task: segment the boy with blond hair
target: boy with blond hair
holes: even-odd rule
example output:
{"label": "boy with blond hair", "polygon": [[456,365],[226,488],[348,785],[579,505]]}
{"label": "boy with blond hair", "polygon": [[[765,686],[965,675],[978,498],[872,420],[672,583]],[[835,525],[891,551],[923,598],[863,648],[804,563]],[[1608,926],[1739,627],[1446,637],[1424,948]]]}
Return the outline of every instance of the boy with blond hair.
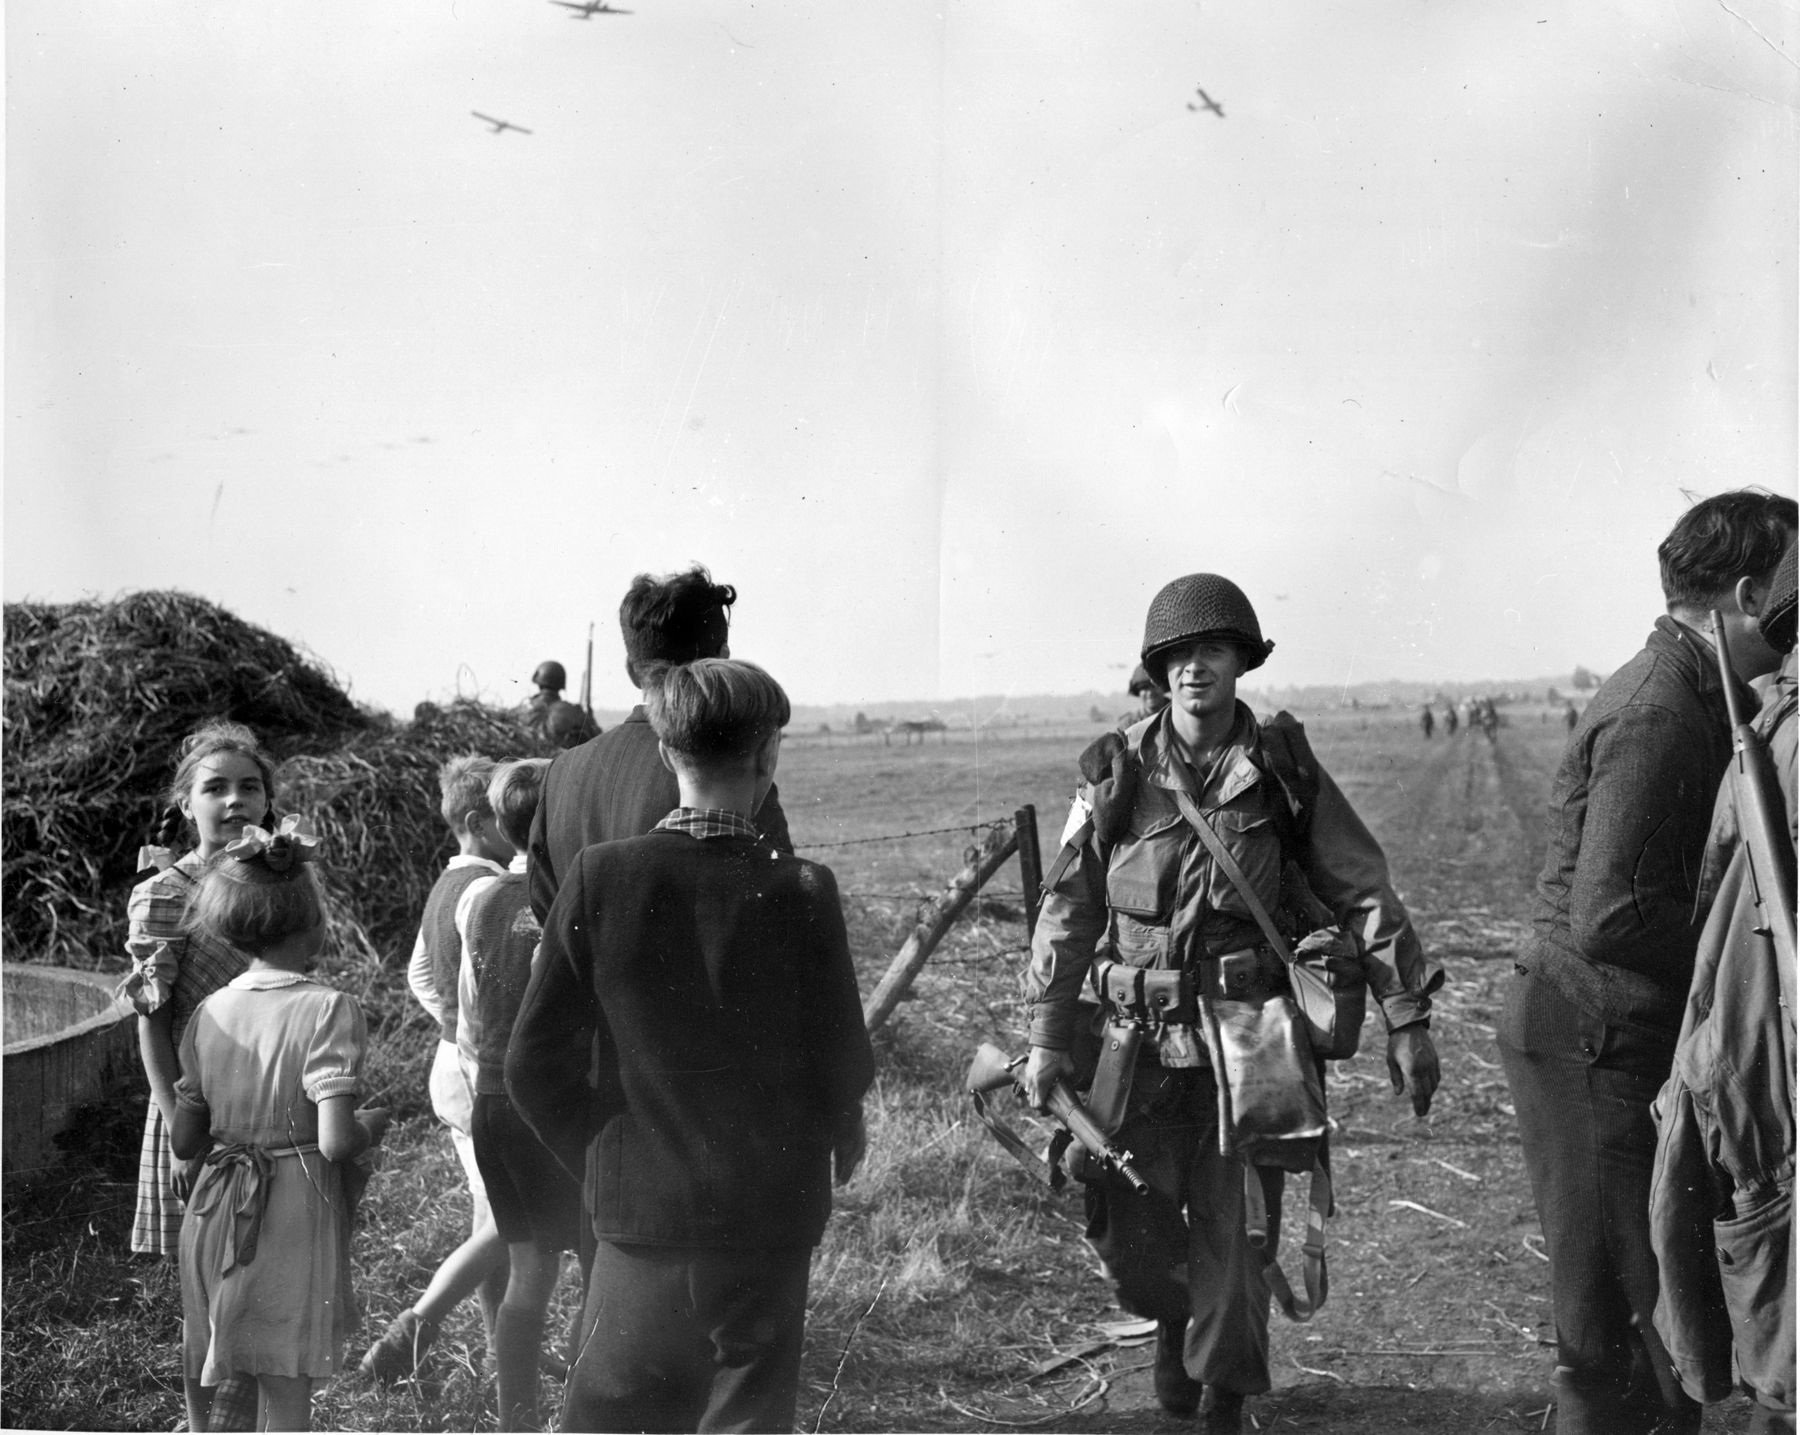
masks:
{"label": "boy with blond hair", "polygon": [[471,1137],[473,1093],[457,1055],[458,979],[463,947],[456,914],[473,883],[502,875],[515,850],[499,831],[487,794],[496,766],[488,757],[471,754],[448,759],[439,770],[440,811],[458,846],[428,895],[408,969],[408,987],[439,1027],[440,1036],[428,1082],[433,1110],[447,1127],[471,1194],[471,1235],[441,1265],[418,1302],[400,1314],[361,1359],[361,1373],[385,1384],[413,1373],[449,1311],[472,1291],[478,1293],[488,1348],[493,1349],[495,1320],[507,1280],[507,1252],[490,1212]]}
{"label": "boy with blond hair", "polygon": [[565,874],[545,925],[539,962],[514,1026],[505,1075],[514,1106],[570,1171],[582,1175],[595,1252],[562,1419],[565,1430],[793,1429],[811,1256],[830,1214],[832,1177],[843,1184],[864,1154],[862,1099],[874,1070],[835,882],[828,868],[778,851],[751,821],[774,778],[789,700],[769,674],[747,662],[704,659],[647,674],[647,711],[682,804],[646,835],[587,847]]}

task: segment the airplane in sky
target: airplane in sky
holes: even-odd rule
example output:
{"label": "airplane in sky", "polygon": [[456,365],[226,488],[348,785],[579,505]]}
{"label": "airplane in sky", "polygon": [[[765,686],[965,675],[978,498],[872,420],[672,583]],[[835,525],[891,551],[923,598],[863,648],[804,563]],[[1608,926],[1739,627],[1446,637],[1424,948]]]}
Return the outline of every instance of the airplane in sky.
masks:
{"label": "airplane in sky", "polygon": [[548,0],[553,4],[573,12],[569,18],[580,20],[589,20],[598,14],[623,14],[628,12],[615,10],[608,0]]}
{"label": "airplane in sky", "polygon": [[1221,105],[1209,97],[1203,88],[1196,87],[1196,93],[1202,103],[1197,105],[1190,101],[1187,106],[1190,111],[1199,112],[1203,110],[1210,110],[1221,118],[1225,118],[1225,113]]}
{"label": "airplane in sky", "polygon": [[534,132],[505,120],[500,119],[475,111],[470,111],[473,116],[483,121],[492,127],[491,132],[495,134],[500,134],[507,130],[511,130],[528,135]]}

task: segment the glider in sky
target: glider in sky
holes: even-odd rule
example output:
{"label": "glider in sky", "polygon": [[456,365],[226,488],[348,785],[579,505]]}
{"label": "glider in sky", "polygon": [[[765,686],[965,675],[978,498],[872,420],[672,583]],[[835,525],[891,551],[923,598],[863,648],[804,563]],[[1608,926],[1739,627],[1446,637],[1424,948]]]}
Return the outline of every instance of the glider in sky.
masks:
{"label": "glider in sky", "polygon": [[511,130],[528,135],[534,132],[505,120],[500,119],[475,111],[470,111],[473,116],[483,121],[492,127],[491,132],[495,134],[499,134],[507,130]]}
{"label": "glider in sky", "polygon": [[1210,110],[1221,118],[1225,118],[1225,113],[1221,105],[1209,97],[1203,89],[1196,87],[1196,94],[1202,103],[1197,105],[1190,101],[1187,106],[1190,111],[1199,112],[1203,110]]}
{"label": "glider in sky", "polygon": [[608,0],[550,0],[550,3],[573,12],[569,18],[581,20],[589,20],[598,14],[622,14],[627,12],[615,10]]}

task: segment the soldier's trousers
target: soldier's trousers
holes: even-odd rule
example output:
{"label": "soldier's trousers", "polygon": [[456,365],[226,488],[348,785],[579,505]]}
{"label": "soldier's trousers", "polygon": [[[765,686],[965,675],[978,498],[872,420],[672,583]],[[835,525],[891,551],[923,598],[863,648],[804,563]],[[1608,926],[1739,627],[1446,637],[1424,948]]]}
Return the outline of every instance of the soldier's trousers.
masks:
{"label": "soldier's trousers", "polygon": [[1087,1185],[1088,1237],[1116,1287],[1121,1306],[1136,1314],[1161,1321],[1188,1320],[1184,1363],[1191,1378],[1227,1391],[1254,1395],[1271,1389],[1268,1356],[1270,1289],[1264,1266],[1278,1239],[1284,1172],[1258,1167],[1268,1212],[1268,1252],[1256,1250],[1245,1232],[1244,1165],[1240,1157],[1221,1157],[1218,1148],[1216,1089],[1210,1070],[1171,1070],[1143,1065],[1137,1071],[1125,1119],[1115,1139],[1134,1154],[1136,1166],[1153,1190],[1143,1197],[1115,1177]]}

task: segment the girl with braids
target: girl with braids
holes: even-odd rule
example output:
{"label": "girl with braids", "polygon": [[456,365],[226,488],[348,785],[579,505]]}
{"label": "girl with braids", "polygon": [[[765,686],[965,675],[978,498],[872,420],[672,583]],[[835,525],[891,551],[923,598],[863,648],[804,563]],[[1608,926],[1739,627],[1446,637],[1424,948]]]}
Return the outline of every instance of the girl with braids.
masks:
{"label": "girl with braids", "polygon": [[252,825],[208,863],[188,912],[188,931],[247,953],[248,966],[196,1009],[183,1035],[171,1142],[176,1157],[199,1164],[180,1238],[184,1383],[191,1429],[205,1427],[216,1386],[229,1375],[255,1377],[267,1430],[308,1430],[314,1382],[338,1373],[355,1314],[350,1275],[351,1163],[381,1140],[389,1123],[385,1108],[356,1108],[368,1038],[356,1000],[308,976],[326,936],[319,893],[307,868],[317,842],[288,817],[274,834]]}
{"label": "girl with braids", "polygon": [[[176,1165],[167,1136],[174,1117],[178,1045],[198,1004],[244,969],[246,957],[224,940],[185,931],[184,920],[205,863],[251,824],[269,822],[274,795],[273,764],[250,729],[235,723],[214,720],[185,738],[167,795],[169,805],[152,841],[165,849],[187,840],[193,849],[149,878],[138,885],[130,898],[128,949],[134,968],[120,987],[137,1011],[140,1052],[151,1093],[141,1151],[131,1249],[176,1260],[185,1194],[193,1172]],[[214,1430],[253,1430],[256,1424],[255,1382],[230,1381],[218,1391],[213,1406]]]}

